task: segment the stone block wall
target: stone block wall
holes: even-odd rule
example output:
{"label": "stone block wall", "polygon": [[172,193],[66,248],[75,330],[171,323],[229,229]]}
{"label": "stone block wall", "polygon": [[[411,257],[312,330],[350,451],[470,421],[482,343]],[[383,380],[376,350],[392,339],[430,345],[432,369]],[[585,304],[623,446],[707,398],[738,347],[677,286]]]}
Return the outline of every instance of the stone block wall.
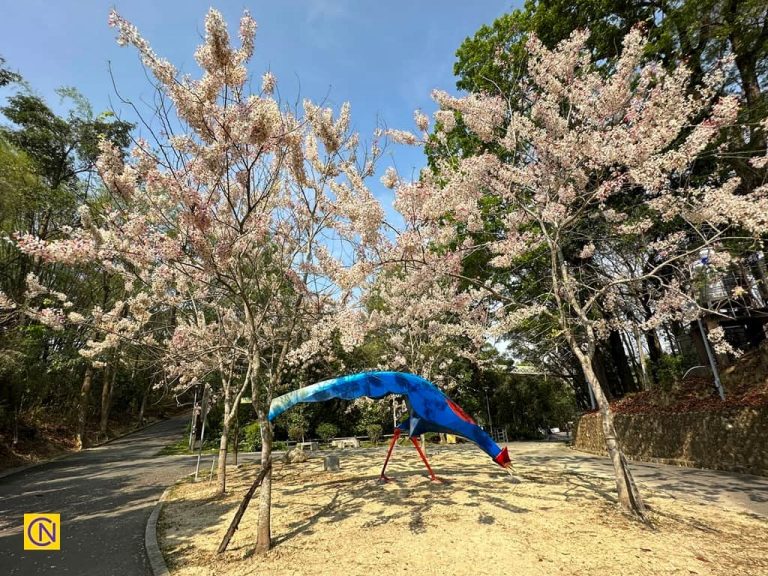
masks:
{"label": "stone block wall", "polygon": [[[620,444],[628,458],[644,461],[649,461],[762,475],[768,475],[768,407],[715,412],[668,413],[646,414],[615,414],[614,419]],[[580,417],[574,435],[574,448],[598,454],[605,454],[605,445],[599,413],[591,413]]]}

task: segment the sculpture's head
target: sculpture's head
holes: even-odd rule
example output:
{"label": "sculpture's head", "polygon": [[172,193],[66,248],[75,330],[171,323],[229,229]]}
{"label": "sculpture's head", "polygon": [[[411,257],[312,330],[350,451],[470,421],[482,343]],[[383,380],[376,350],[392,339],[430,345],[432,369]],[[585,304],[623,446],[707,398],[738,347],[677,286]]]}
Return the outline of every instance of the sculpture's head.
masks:
{"label": "sculpture's head", "polygon": [[511,466],[511,460],[509,456],[507,447],[504,447],[494,459],[501,467],[507,468]]}

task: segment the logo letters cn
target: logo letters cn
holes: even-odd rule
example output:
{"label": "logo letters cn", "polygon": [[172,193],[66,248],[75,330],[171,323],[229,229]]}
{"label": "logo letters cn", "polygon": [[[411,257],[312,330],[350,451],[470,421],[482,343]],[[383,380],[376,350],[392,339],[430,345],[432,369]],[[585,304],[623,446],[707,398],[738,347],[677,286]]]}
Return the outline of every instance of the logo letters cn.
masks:
{"label": "logo letters cn", "polygon": [[60,541],[61,537],[60,528],[60,514],[24,514],[24,550],[60,550]]}

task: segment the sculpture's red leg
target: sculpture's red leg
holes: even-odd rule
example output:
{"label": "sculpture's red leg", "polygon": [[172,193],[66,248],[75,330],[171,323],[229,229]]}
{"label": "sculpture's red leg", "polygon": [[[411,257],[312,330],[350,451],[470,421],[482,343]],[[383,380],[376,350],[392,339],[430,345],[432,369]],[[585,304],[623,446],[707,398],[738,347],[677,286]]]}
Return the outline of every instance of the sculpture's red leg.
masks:
{"label": "sculpture's red leg", "polygon": [[391,480],[385,476],[385,471],[389,461],[395,445],[401,434],[401,430],[397,427],[394,431],[392,440],[391,440],[387,454],[380,476],[380,481],[386,482]]}
{"label": "sculpture's red leg", "polygon": [[430,466],[425,454],[424,454],[417,438],[411,436],[410,439],[411,440],[428,470],[432,481],[436,481],[437,479],[433,471]]}

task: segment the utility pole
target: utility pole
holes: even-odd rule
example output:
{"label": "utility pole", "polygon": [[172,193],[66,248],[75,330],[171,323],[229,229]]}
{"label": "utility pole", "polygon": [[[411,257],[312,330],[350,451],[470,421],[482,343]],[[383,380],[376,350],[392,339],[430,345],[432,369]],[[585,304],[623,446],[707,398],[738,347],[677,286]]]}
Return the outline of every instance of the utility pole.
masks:
{"label": "utility pole", "polygon": [[[713,374],[715,386],[719,395],[721,400],[725,400],[725,394],[720,380],[719,373],[714,355],[710,346],[709,341],[700,317],[697,317],[697,322],[702,338],[705,349]],[[704,282],[704,292],[707,306],[710,306],[710,295],[708,278],[705,273]],[[699,260],[706,270],[710,263],[709,250],[706,255]]]}
{"label": "utility pole", "polygon": [[492,436],[493,432],[493,426],[490,407],[489,400],[488,392],[488,388],[486,386],[484,389],[486,404],[488,418],[489,428]]}
{"label": "utility pole", "polygon": [[715,358],[709,343],[708,338],[704,330],[703,323],[699,317],[697,321],[704,345],[713,374],[716,388],[721,400],[725,400],[725,396],[724,389],[721,382]]}
{"label": "utility pole", "polygon": [[191,422],[190,426],[189,447],[190,453],[194,448],[194,438],[196,430],[197,412],[197,387],[195,387],[195,393],[193,402]]}

